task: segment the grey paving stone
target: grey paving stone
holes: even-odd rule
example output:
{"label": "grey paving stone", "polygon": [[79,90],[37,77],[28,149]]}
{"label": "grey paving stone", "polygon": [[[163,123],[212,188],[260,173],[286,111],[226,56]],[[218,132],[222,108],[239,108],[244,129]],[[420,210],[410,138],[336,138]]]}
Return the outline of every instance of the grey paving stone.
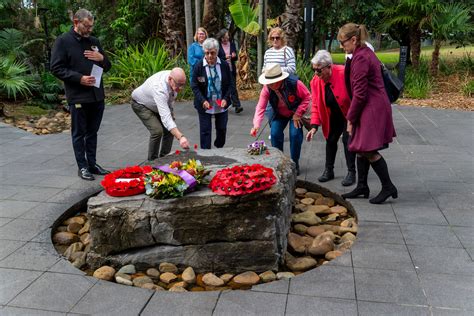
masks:
{"label": "grey paving stone", "polygon": [[71,205],[64,203],[54,203],[43,202],[39,203],[28,211],[19,216],[19,218],[28,219],[53,219],[53,220],[57,218],[65,212]]}
{"label": "grey paving stone", "polygon": [[474,227],[474,218],[472,215],[472,209],[444,209],[442,211],[446,218],[449,224],[452,225],[465,226]]}
{"label": "grey paving stone", "polygon": [[76,182],[80,180],[78,176],[76,175],[50,175],[52,176],[47,176],[42,178],[40,182],[36,183],[40,186],[45,187],[58,188],[63,189]]}
{"label": "grey paving stone", "polygon": [[21,241],[4,240],[0,240],[0,260],[1,260],[9,255],[18,249],[26,243]]}
{"label": "grey paving stone", "polygon": [[422,316],[426,316],[431,315],[428,306],[410,306],[398,304],[384,303],[372,302],[358,301],[358,310],[360,316],[368,316],[391,315],[400,315],[413,316],[417,315]]}
{"label": "grey paving stone", "polygon": [[52,238],[51,237],[51,228],[46,228],[35,236],[30,241],[34,242],[45,243],[51,243]]}
{"label": "grey paving stone", "polygon": [[5,308],[1,309],[0,310],[1,315],[4,316],[45,316],[66,315],[66,313],[65,313],[50,311],[35,309],[31,309],[14,307],[6,306]]}
{"label": "grey paving stone", "polygon": [[361,242],[357,242],[352,248],[352,255],[354,267],[370,268],[375,267],[381,269],[399,270],[410,271],[414,271],[414,266],[408,251],[406,245]]}
{"label": "grey paving stone", "polygon": [[330,315],[357,315],[357,305],[355,300],[349,300],[326,298],[311,297],[295,295],[289,295],[286,310],[286,315],[319,315],[323,316]]}
{"label": "grey paving stone", "polygon": [[5,225],[13,220],[13,218],[1,217],[0,218],[0,227],[4,226]]}
{"label": "grey paving stone", "polygon": [[332,266],[325,265],[309,271],[290,279],[290,294],[324,297],[351,299],[355,299],[354,280],[352,267]]}
{"label": "grey paving stone", "polygon": [[215,308],[220,292],[214,291],[216,292],[203,292],[199,293],[195,292],[184,293],[180,296],[175,293],[165,292],[156,292],[146,306],[141,315],[145,316],[164,315],[168,315],[172,316],[177,315],[213,315],[213,309]]}
{"label": "grey paving stone", "polygon": [[465,181],[469,177],[460,177],[457,173],[455,176],[457,182],[433,181],[425,181],[425,185],[428,191],[435,196],[440,194],[451,193],[462,193],[467,194],[472,193],[472,189]]}
{"label": "grey paving stone", "polygon": [[19,307],[67,312],[82,298],[95,283],[96,279],[89,277],[66,274],[52,273],[46,272],[13,300],[8,305]]}
{"label": "grey paving stone", "polygon": [[245,291],[229,291],[221,293],[214,311],[212,315],[284,315],[287,295],[283,294],[269,293]]}
{"label": "grey paving stone", "polygon": [[284,279],[280,280],[263,284],[256,285],[251,288],[251,291],[265,292],[274,293],[288,294],[289,290],[289,280],[287,279]]}
{"label": "grey paving stone", "polygon": [[0,261],[0,267],[9,268],[14,268],[38,271],[46,271],[59,260],[59,255],[55,250],[51,243],[44,243],[28,242]]}
{"label": "grey paving stone", "polygon": [[462,246],[458,239],[454,233],[449,226],[441,226],[429,225],[427,228],[425,225],[407,224],[400,224],[401,229],[407,245],[424,245],[428,246],[449,247],[457,247],[461,248]]}
{"label": "grey paving stone", "polygon": [[415,264],[418,268],[419,273],[442,273],[451,274],[470,275],[474,276],[474,263],[465,249],[461,248],[425,247],[427,246],[410,246],[409,244],[408,248]]}
{"label": "grey paving stone", "polygon": [[0,217],[5,217],[14,218],[18,217],[29,210],[36,206],[39,203],[35,202],[20,201],[10,200],[2,200],[4,201],[0,201]]}
{"label": "grey paving stone", "polygon": [[118,315],[138,315],[155,291],[128,286],[118,284],[99,280],[74,307],[71,312],[83,314]]}
{"label": "grey paving stone", "polygon": [[414,271],[399,271],[361,268],[354,268],[355,278],[355,285],[357,293],[357,299],[367,301],[419,305],[427,305],[426,298],[423,293],[423,290]]}
{"label": "grey paving stone", "polygon": [[474,300],[472,299],[474,296],[474,276],[441,274],[419,274],[421,283],[426,293],[429,304],[435,307],[457,308],[471,311],[472,313],[474,310]]}
{"label": "grey paving stone", "polygon": [[0,268],[0,304],[6,305],[10,301],[17,295],[27,287],[36,279],[42,274],[39,272],[14,269],[10,269]]}
{"label": "grey paving stone", "polygon": [[472,316],[473,312],[473,311],[464,310],[449,308],[432,308],[432,315],[435,316]]}
{"label": "grey paving stone", "polygon": [[0,239],[16,240],[23,241],[29,241],[53,223],[45,220],[14,219],[14,220],[5,225],[0,228]]}
{"label": "grey paving stone", "polygon": [[[353,263],[352,262],[352,253],[350,248],[349,250],[345,251],[342,256],[337,257],[337,258],[330,261],[327,265],[332,266],[341,266],[352,267]],[[357,239],[356,242],[357,244]]]}
{"label": "grey paving stone", "polygon": [[29,187],[23,187],[25,188],[19,190],[16,194],[9,198],[11,199],[21,201],[26,201],[41,202],[46,201],[51,197],[58,193],[58,192],[62,191],[62,189],[54,188],[49,188],[37,187],[33,190]]}
{"label": "grey paving stone", "polygon": [[397,221],[392,208],[391,204],[374,205],[369,203],[367,199],[351,199],[350,201],[356,211],[359,221],[384,222],[389,222],[396,223]]}
{"label": "grey paving stone", "polygon": [[358,241],[373,242],[387,243],[398,244],[405,244],[400,228],[398,224],[390,223],[368,222],[359,222],[359,229],[357,237]]}
{"label": "grey paving stone", "polygon": [[[2,186],[0,190],[0,199],[5,199],[9,198],[14,195],[15,195],[17,191],[15,187],[13,186]],[[0,166],[1,168],[1,164],[0,162]]]}
{"label": "grey paving stone", "polygon": [[438,209],[436,205],[434,207],[426,206],[417,206],[415,205],[411,206],[395,204],[392,204],[397,220],[400,223],[418,224],[433,225],[448,225],[443,213]]}

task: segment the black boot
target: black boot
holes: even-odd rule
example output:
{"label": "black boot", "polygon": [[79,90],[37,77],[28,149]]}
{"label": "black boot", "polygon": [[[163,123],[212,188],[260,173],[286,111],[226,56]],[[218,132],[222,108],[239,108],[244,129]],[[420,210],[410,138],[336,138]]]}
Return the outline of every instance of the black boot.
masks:
{"label": "black boot", "polygon": [[333,169],[325,168],[325,169],[323,173],[318,179],[319,182],[326,182],[330,180],[334,179],[334,174]]}
{"label": "black boot", "polygon": [[380,180],[382,185],[382,189],[379,194],[375,197],[369,200],[370,203],[375,204],[380,204],[384,202],[391,196],[394,199],[398,197],[398,193],[397,189],[391,181],[389,174],[388,169],[386,162],[382,156],[380,159],[376,161],[371,163],[372,167],[376,173]]}
{"label": "black boot", "polygon": [[370,190],[367,183],[367,178],[370,166],[370,162],[366,158],[362,157],[357,157],[357,184],[356,188],[352,191],[341,195],[344,199],[351,198],[358,198],[361,194],[365,198],[369,198]]}
{"label": "black boot", "polygon": [[341,184],[344,186],[350,186],[354,184],[356,179],[356,155],[355,153],[348,150],[348,140],[349,136],[345,128],[344,127],[344,131],[342,137],[344,147],[344,151],[347,169],[348,169],[348,172],[346,176],[342,181]]}
{"label": "black boot", "polygon": [[341,184],[344,186],[350,186],[354,184],[355,182],[356,177],[356,173],[355,170],[351,171],[349,170],[346,176],[342,181]]}

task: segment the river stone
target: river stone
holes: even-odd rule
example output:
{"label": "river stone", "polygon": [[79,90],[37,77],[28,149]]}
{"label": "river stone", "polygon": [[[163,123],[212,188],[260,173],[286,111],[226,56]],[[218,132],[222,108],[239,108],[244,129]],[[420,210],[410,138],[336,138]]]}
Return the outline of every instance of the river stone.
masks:
{"label": "river stone", "polygon": [[81,235],[80,234],[80,239],[83,244],[86,245],[87,245],[91,242],[91,238],[89,233],[85,233]]}
{"label": "river stone", "polygon": [[356,237],[355,235],[350,232],[346,233],[341,237],[341,238],[339,242],[342,243],[346,242],[347,241],[353,241],[351,242],[355,241]]}
{"label": "river stone", "polygon": [[[333,239],[334,234],[331,232],[326,232],[317,236],[314,240],[312,244],[308,249],[308,253],[312,255],[324,255],[328,252],[333,250],[334,248],[334,237]],[[332,233],[332,237],[330,234],[327,233]]]}
{"label": "river stone", "polygon": [[333,251],[328,252],[325,254],[325,258],[328,260],[332,260],[342,255],[343,254],[342,252],[338,250],[335,250]]}
{"label": "river stone", "polygon": [[170,272],[175,274],[178,272],[178,268],[173,264],[168,262],[164,262],[159,265],[159,269],[160,273]]}
{"label": "river stone", "polygon": [[72,233],[76,234],[82,229],[83,225],[76,222],[71,222],[67,227],[67,231]]}
{"label": "river stone", "polygon": [[331,212],[332,213],[343,214],[347,214],[347,208],[343,206],[339,205],[335,205],[337,206],[334,206],[330,208]]}
{"label": "river stone", "polygon": [[124,273],[117,272],[115,275],[115,277],[120,277],[127,280],[131,281],[132,280],[132,276]]}
{"label": "river stone", "polygon": [[336,221],[339,216],[339,214],[337,213],[334,213],[330,214],[322,220],[325,222],[332,222]]}
{"label": "river stone", "polygon": [[67,245],[67,246],[71,244],[79,241],[79,236],[70,232],[57,232],[59,233],[55,233],[53,237],[53,242],[60,245]]}
{"label": "river stone", "polygon": [[109,266],[103,266],[94,271],[93,276],[96,278],[108,281],[111,281],[114,277],[115,273],[115,269]]}
{"label": "river stone", "polygon": [[93,268],[104,263],[122,265],[132,263],[138,268],[143,267],[157,266],[164,261],[176,264],[181,268],[192,266],[197,273],[211,271],[218,273],[236,273],[243,270],[254,271],[276,270],[283,261],[283,254],[287,247],[287,234],[290,229],[290,218],[294,200],[296,176],[294,163],[280,151],[273,148],[269,149],[270,155],[250,156],[245,148],[224,148],[199,152],[199,156],[194,152],[183,153],[178,157],[171,155],[155,160],[152,165],[158,165],[177,159],[184,160],[195,156],[202,161],[206,168],[212,172],[238,164],[250,164],[259,163],[273,169],[278,182],[267,190],[237,197],[217,195],[206,186],[199,186],[195,191],[176,199],[156,200],[143,195],[116,198],[109,196],[103,192],[88,200],[88,213],[92,243],[91,251],[88,255],[88,264]]}
{"label": "river stone", "polygon": [[315,225],[321,222],[321,219],[312,212],[308,211],[304,211],[306,212],[296,214],[292,214],[292,221],[295,223],[300,223],[305,224],[310,226]]}
{"label": "river stone", "polygon": [[295,276],[295,274],[291,272],[278,272],[276,275],[277,280],[285,279],[289,279]]}
{"label": "river stone", "polygon": [[116,283],[123,284],[123,285],[132,286],[133,284],[133,282],[132,281],[125,278],[121,276],[115,275],[115,279]]}
{"label": "river stone", "polygon": [[207,274],[203,275],[202,280],[203,281],[205,285],[214,286],[220,286],[224,285],[224,281],[212,273],[205,273]]}
{"label": "river stone", "polygon": [[87,220],[84,225],[78,233],[81,235],[85,233],[88,233],[90,229],[90,222],[91,221]]}
{"label": "river stone", "polygon": [[305,195],[306,198],[313,198],[311,199],[316,200],[322,197],[323,197],[323,195],[319,193],[313,192],[307,192]]}
{"label": "river stone", "polygon": [[312,205],[314,203],[314,199],[310,198],[305,198],[301,200],[300,203],[306,205]]}
{"label": "river stone", "polygon": [[299,198],[305,198],[305,194],[307,193],[307,189],[303,188],[296,188],[295,191],[296,196]]}
{"label": "river stone", "polygon": [[328,214],[331,212],[329,206],[325,205],[311,205],[307,207],[306,211],[310,211],[316,214]]}
{"label": "river stone", "polygon": [[293,230],[297,233],[301,235],[307,234],[306,233],[306,232],[308,228],[308,227],[302,224],[297,224],[293,226]]}
{"label": "river stone", "polygon": [[351,248],[353,244],[353,241],[346,241],[342,243],[340,243],[337,247],[336,246],[337,250],[342,251],[342,252],[347,250]]}
{"label": "river stone", "polygon": [[326,230],[321,226],[312,226],[307,229],[306,233],[311,236],[316,237],[321,234],[325,232]]}
{"label": "river stone", "polygon": [[76,251],[78,252],[73,252],[70,257],[69,259],[72,263],[73,262],[79,258],[86,255],[87,254],[83,251]]}
{"label": "river stone", "polygon": [[293,271],[305,271],[310,269],[316,266],[318,262],[313,258],[308,256],[306,257],[293,257],[288,259],[290,260],[287,260],[286,264],[289,269]]}
{"label": "river stone", "polygon": [[349,218],[341,222],[340,226],[343,227],[352,227],[355,222],[355,219],[353,218]]}
{"label": "river stone", "polygon": [[227,273],[222,275],[219,278],[223,280],[225,282],[223,283],[228,283],[234,276],[235,275]]}
{"label": "river stone", "polygon": [[174,286],[173,288],[172,286],[169,290],[169,292],[188,292],[184,287],[178,286]]}
{"label": "river stone", "polygon": [[260,280],[260,278],[255,272],[251,271],[247,271],[237,275],[233,278],[233,282],[237,283],[235,284],[246,285],[253,285],[257,284]]}
{"label": "river stone", "polygon": [[82,250],[84,246],[81,242],[76,242],[72,244],[71,244],[64,253],[64,256],[69,260],[71,260],[72,255],[77,252]]}
{"label": "river stone", "polygon": [[146,275],[147,275],[153,278],[159,278],[160,274],[159,270],[158,270],[154,268],[150,268],[146,270]]}
{"label": "river stone", "polygon": [[75,268],[80,269],[86,264],[86,259],[87,253],[85,252],[78,252],[74,254],[73,255],[72,257],[81,253],[72,263],[72,264]]}
{"label": "river stone", "polygon": [[137,287],[140,287],[147,283],[153,283],[153,281],[150,277],[146,276],[142,276],[133,279],[133,285]]}
{"label": "river stone", "polygon": [[165,273],[160,274],[160,281],[164,283],[169,284],[177,279],[177,276],[173,273],[169,272],[165,272]]}
{"label": "river stone", "polygon": [[262,282],[267,283],[267,282],[271,282],[276,280],[276,274],[272,271],[266,271],[260,274],[259,275],[259,276]]}
{"label": "river stone", "polygon": [[153,290],[158,291],[164,291],[166,290],[162,287],[158,285],[151,283],[146,283],[142,285],[141,288]]}
{"label": "river stone", "polygon": [[298,212],[303,212],[307,210],[308,206],[308,205],[303,204],[299,203],[301,204],[296,204],[294,207],[295,211]]}
{"label": "river stone", "polygon": [[303,237],[297,234],[293,233],[290,232],[288,235],[288,246],[296,252],[300,253],[304,253],[306,249],[306,245],[303,239]]}
{"label": "river stone", "polygon": [[134,274],[138,271],[136,271],[136,268],[133,264],[129,264],[124,266],[119,269],[118,273],[129,274]]}
{"label": "river stone", "polygon": [[335,203],[334,199],[327,197],[322,197],[318,199],[313,203],[316,205],[326,205],[330,207],[334,206],[335,204]]}
{"label": "river stone", "polygon": [[181,278],[182,276],[183,281],[184,281],[189,284],[194,284],[196,281],[196,275],[192,267],[187,267],[183,272]]}
{"label": "river stone", "polygon": [[81,216],[74,216],[69,218],[63,222],[63,225],[67,225],[66,226],[72,223],[76,223],[82,225],[86,224],[85,223],[85,221],[83,217]]}

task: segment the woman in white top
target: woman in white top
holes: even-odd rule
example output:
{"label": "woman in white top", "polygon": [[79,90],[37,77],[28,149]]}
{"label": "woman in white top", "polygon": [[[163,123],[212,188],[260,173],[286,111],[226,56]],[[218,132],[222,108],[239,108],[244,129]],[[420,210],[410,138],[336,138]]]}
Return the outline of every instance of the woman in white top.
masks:
{"label": "woman in white top", "polygon": [[[270,48],[266,50],[264,56],[262,73],[264,72],[267,64],[279,64],[282,70],[283,71],[293,75],[296,73],[296,63],[294,51],[291,47],[286,46],[286,39],[284,31],[280,27],[276,27],[269,30],[267,42]],[[270,126],[274,116],[273,109],[268,102],[265,112],[265,115],[269,121]]]}

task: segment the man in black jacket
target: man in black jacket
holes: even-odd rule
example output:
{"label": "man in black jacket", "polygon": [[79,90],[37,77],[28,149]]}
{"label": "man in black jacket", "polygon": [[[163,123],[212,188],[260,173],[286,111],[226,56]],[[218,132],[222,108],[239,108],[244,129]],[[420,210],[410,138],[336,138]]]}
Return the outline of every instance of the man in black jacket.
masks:
{"label": "man in black jacket", "polygon": [[[52,50],[51,65],[51,72],[57,77],[64,82],[67,100],[71,110],[71,131],[74,153],[79,168],[78,175],[85,180],[94,180],[93,174],[102,175],[110,173],[96,163],[97,133],[101,124],[104,108],[104,88],[101,78],[100,71],[106,72],[111,68],[111,64],[104,52],[98,39],[90,35],[94,24],[94,18],[90,11],[80,8],[73,17],[73,26],[70,31],[58,37]],[[92,75],[93,67],[100,74]]]}

